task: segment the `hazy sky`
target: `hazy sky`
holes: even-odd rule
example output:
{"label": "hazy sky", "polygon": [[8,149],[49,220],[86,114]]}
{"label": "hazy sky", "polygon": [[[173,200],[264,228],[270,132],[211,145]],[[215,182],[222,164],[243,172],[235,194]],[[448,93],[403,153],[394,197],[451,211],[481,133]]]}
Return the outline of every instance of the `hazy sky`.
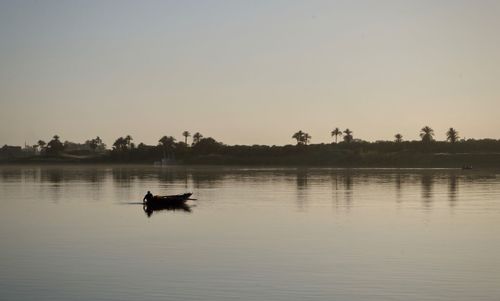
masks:
{"label": "hazy sky", "polygon": [[190,1],[0,1],[0,144],[34,143],[40,138],[47,140],[56,132],[64,140],[81,141],[100,135],[110,146],[116,137],[129,134],[138,142],[155,143],[165,133],[181,139],[181,131],[200,132],[229,144],[292,144],[291,134],[300,129],[310,133],[313,143],[329,142],[331,128],[336,127],[353,129],[355,137],[367,140],[390,139],[399,131],[407,139],[417,139],[420,127],[428,125],[435,129],[437,139],[443,139],[445,130],[451,126],[458,129],[462,137],[500,137],[500,1]]}

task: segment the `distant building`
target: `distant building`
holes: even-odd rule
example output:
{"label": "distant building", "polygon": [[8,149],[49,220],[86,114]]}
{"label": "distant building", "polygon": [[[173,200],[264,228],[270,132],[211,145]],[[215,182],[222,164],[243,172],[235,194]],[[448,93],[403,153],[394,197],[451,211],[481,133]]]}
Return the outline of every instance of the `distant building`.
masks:
{"label": "distant building", "polygon": [[3,159],[7,159],[18,158],[26,156],[26,155],[23,151],[21,146],[12,146],[4,145],[4,146],[0,148],[0,158]]}

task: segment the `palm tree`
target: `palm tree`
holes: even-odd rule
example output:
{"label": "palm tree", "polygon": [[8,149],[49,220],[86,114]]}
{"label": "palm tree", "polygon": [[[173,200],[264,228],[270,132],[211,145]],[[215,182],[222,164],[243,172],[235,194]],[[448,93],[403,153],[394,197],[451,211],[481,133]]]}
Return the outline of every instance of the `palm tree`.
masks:
{"label": "palm tree", "polygon": [[60,142],[60,138],[58,135],[54,135],[52,140],[48,142],[47,147],[47,152],[52,153],[58,154],[64,150],[64,145]]}
{"label": "palm tree", "polygon": [[164,136],[159,139],[159,143],[162,145],[163,149],[164,157],[167,158],[167,153],[169,159],[173,154],[173,150],[175,147],[175,138],[171,136]]}
{"label": "palm tree", "polygon": [[192,136],[191,135],[189,131],[184,131],[182,134],[182,136],[186,137],[185,138],[185,143],[187,146],[187,141],[188,137]]}
{"label": "palm tree", "polygon": [[46,144],[46,142],[42,140],[40,140],[37,142],[40,148],[40,150],[41,152],[44,148]]}
{"label": "palm tree", "polygon": [[129,135],[128,134],[125,138],[125,140],[127,147],[131,148],[135,148],[134,147],[133,143],[130,142],[134,139]]}
{"label": "palm tree", "polygon": [[86,143],[90,148],[93,152],[96,152],[96,149],[100,147],[103,148],[103,144],[102,140],[98,135],[96,138],[89,140]]}
{"label": "palm tree", "polygon": [[399,143],[402,142],[403,138],[403,136],[399,133],[398,133],[394,136],[395,138],[395,142]]}
{"label": "palm tree", "polygon": [[295,133],[292,137],[292,138],[297,140],[297,145],[307,145],[312,137],[307,133],[304,132],[300,130],[299,131]]}
{"label": "palm tree", "polygon": [[335,143],[337,143],[337,138],[338,136],[342,136],[342,131],[337,127],[331,132],[331,136],[334,137],[335,137]]}
{"label": "palm tree", "polygon": [[176,139],[174,137],[170,136],[163,136],[163,137],[159,139],[159,143],[166,149],[173,148],[174,144]]}
{"label": "palm tree", "polygon": [[113,144],[114,151],[115,150],[120,151],[124,151],[127,149],[128,143],[126,138],[120,137],[118,138],[117,138]]}
{"label": "palm tree", "polygon": [[420,136],[422,140],[422,142],[427,143],[429,143],[433,141],[434,140],[433,135],[434,137],[434,130],[428,126],[426,126],[421,129],[421,131]]}
{"label": "palm tree", "polygon": [[446,132],[447,140],[451,142],[451,143],[455,143],[459,138],[458,131],[457,131],[453,128],[448,128],[450,129]]}
{"label": "palm tree", "polygon": [[194,134],[193,135],[193,140],[192,144],[194,145],[198,143],[203,137],[203,135],[201,133],[197,132]]}
{"label": "palm tree", "polygon": [[346,143],[350,143],[353,139],[352,133],[353,133],[352,131],[347,128],[343,133],[345,134],[344,136],[344,140]]}
{"label": "palm tree", "polygon": [[292,138],[297,140],[297,145],[303,144],[304,136],[305,133],[300,130],[299,131],[293,134]]}
{"label": "palm tree", "polygon": [[304,133],[303,138],[303,142],[306,146],[309,143],[312,137],[307,133]]}

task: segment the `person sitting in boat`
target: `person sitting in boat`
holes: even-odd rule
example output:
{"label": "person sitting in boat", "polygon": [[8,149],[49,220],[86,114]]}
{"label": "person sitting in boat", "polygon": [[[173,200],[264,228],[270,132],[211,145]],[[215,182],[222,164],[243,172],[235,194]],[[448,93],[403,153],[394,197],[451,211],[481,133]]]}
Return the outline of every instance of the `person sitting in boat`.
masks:
{"label": "person sitting in boat", "polygon": [[152,201],[153,197],[153,194],[149,191],[146,192],[148,193],[144,196],[143,201],[144,202],[148,202]]}

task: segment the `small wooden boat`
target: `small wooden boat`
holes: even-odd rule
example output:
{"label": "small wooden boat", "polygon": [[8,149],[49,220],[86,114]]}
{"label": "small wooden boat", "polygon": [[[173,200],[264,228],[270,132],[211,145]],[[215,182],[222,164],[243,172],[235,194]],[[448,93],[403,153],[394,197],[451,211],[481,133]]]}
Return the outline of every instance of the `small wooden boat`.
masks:
{"label": "small wooden boat", "polygon": [[189,199],[192,194],[193,193],[185,193],[183,194],[173,195],[161,196],[157,195],[153,196],[150,200],[145,200],[144,203],[150,205],[165,204],[163,205],[170,204],[180,204],[184,203]]}

